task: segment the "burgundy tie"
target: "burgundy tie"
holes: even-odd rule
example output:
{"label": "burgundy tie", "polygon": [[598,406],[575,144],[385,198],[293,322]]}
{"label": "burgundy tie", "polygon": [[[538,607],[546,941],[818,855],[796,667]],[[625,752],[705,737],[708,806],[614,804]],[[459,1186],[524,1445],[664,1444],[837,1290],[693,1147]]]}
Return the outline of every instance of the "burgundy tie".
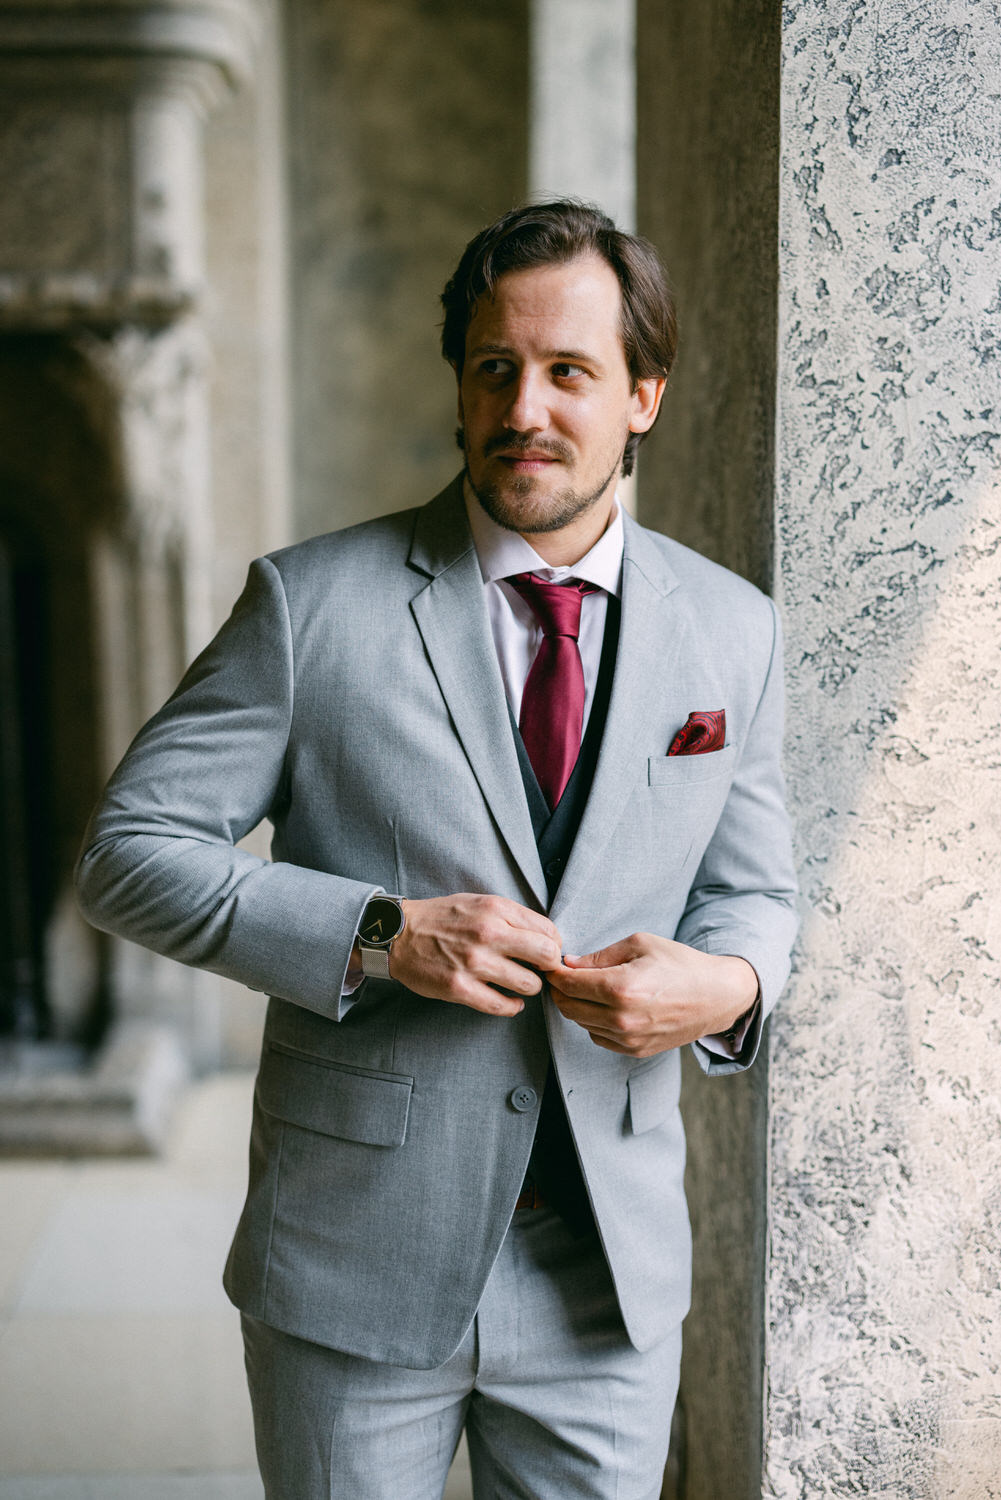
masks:
{"label": "burgundy tie", "polygon": [[597,591],[597,586],[574,578],[565,584],[550,584],[528,572],[507,579],[530,606],[543,632],[543,639],[527,677],[522,698],[519,728],[536,777],[551,809],[557,806],[580,752],[585,698],[585,684],[578,643],[582,596]]}

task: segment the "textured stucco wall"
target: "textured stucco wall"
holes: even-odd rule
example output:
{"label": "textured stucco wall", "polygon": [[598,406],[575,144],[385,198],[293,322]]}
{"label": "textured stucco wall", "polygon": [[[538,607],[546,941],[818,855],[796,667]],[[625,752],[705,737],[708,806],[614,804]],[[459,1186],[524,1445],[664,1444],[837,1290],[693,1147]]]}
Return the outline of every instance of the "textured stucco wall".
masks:
{"label": "textured stucco wall", "polygon": [[1001,931],[998,770],[1001,721],[1001,515],[995,478],[1001,426],[1001,181],[998,169],[1001,13],[991,2],[786,3],[783,40],[777,582],[788,630],[790,790],[797,815],[806,909],[797,980],[771,1031],[765,1494],[782,1498],[871,1494],[932,1500],[986,1500],[1001,1495]]}
{"label": "textured stucco wall", "polygon": [[454,382],[438,351],[439,292],[470,235],[525,195],[529,73],[527,0],[471,6],[462,0],[374,0],[346,5],[329,0],[288,0],[286,12],[290,147],[293,313],[292,360],[296,532],[306,535],[420,502],[456,473]]}

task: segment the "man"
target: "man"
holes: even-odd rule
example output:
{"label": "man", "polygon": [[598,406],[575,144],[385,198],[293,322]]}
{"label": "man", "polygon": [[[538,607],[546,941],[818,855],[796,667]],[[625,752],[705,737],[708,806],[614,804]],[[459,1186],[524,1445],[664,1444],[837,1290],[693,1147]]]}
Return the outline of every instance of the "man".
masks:
{"label": "man", "polygon": [[[259,1455],[269,1498],[439,1496],[463,1424],[479,1496],[652,1498],[659,1493],[690,1283],[677,1049],[689,1042],[710,1074],[747,1067],[786,974],[794,927],[793,878],[781,783],[781,655],[775,608],[749,584],[627,518],[614,492],[657,416],[675,348],[674,314],[654,251],[587,206],[561,202],[514,210],[472,240],[444,294],[443,352],[456,371],[464,474],[432,502],[258,560],[231,618],[131,749],[96,814],[80,869],[81,898],[90,920],[179,959],[231,976],[271,995],[255,1103],[249,1195],[226,1271],[227,1291],[242,1311]],[[263,816],[275,825],[271,864],[234,846]]]}

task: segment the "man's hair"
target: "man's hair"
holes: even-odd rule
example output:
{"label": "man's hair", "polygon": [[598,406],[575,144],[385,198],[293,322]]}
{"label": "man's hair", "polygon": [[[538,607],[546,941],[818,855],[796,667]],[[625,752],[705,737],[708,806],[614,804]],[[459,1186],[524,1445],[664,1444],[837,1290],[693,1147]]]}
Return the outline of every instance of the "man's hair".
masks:
{"label": "man's hair", "polygon": [[[599,255],[615,271],[622,293],[621,334],[627,366],[634,389],[640,380],[669,376],[677,348],[677,323],[675,306],[659,256],[650,241],[618,230],[609,216],[594,205],[570,199],[515,207],[471,239],[441,297],[444,315],[441,338],[442,353],[461,379],[464,360],[466,333],[480,298],[492,296],[499,278],[508,272],[571,262],[590,255]],[[633,472],[636,450],[646,433],[633,433],[626,443],[622,471],[625,476]]]}

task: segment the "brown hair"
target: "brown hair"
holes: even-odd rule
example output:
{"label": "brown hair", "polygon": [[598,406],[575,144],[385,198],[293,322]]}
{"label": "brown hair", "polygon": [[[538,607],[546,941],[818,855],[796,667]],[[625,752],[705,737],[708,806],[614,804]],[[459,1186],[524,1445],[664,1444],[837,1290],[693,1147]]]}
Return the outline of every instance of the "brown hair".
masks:
{"label": "brown hair", "polygon": [[[627,366],[634,388],[641,379],[668,377],[677,348],[677,323],[675,306],[658,253],[648,240],[619,231],[610,218],[595,205],[570,199],[516,207],[479,232],[468,244],[440,299],[445,313],[441,337],[442,353],[461,379],[467,330],[481,296],[492,296],[498,279],[507,272],[569,262],[595,253],[615,271],[622,291],[621,334]],[[621,471],[628,476],[633,470],[636,450],[645,433],[634,433],[628,438]]]}

